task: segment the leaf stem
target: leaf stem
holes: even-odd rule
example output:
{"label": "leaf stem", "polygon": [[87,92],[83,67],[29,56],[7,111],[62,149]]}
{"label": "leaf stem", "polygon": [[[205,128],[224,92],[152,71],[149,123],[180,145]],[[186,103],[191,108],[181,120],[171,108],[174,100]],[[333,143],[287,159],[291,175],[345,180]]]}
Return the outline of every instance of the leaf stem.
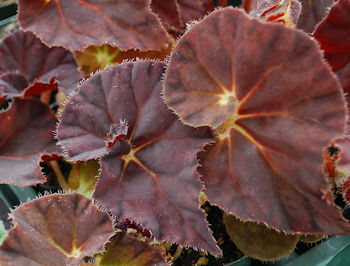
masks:
{"label": "leaf stem", "polygon": [[49,163],[53,170],[57,178],[57,180],[59,184],[62,189],[68,191],[70,188],[59,166],[56,160],[54,161],[50,161]]}

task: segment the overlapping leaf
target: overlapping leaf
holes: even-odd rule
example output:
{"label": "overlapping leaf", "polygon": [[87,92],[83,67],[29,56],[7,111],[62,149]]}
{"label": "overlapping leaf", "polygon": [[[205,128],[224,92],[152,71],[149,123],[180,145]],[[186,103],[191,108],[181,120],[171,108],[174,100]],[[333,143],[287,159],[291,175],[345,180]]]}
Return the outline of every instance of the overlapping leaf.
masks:
{"label": "overlapping leaf", "polygon": [[180,28],[183,26],[183,22],[180,16],[179,12],[179,8],[177,0],[166,0],[168,1],[160,0],[152,0],[151,5],[152,10],[162,19],[163,23],[167,24],[176,28]]}
{"label": "overlapping leaf", "polygon": [[41,154],[46,153],[55,153],[59,152],[56,148],[53,133],[56,124],[56,120],[47,105],[35,99],[16,99],[6,111],[0,112],[0,170],[0,183],[14,184],[22,187],[36,184],[46,181],[39,165]]}
{"label": "overlapping leaf", "polygon": [[[93,196],[105,207],[121,219],[128,218],[133,219],[152,231],[156,238],[207,250],[215,254],[219,254],[218,248],[209,232],[203,212],[198,208],[198,195],[201,189],[198,175],[196,154],[210,139],[210,134],[206,128],[196,130],[181,124],[167,108],[160,97],[161,87],[161,78],[164,68],[164,62],[142,61],[134,63],[126,63],[106,69],[96,74],[84,83],[77,94],[72,97],[66,105],[62,113],[62,120],[59,125],[57,134],[61,144],[65,147],[70,158],[74,160],[85,160],[101,156],[101,173]],[[114,143],[109,139],[121,119],[128,122],[128,133],[125,139],[121,139],[110,149],[106,148],[106,142]]]}
{"label": "overlapping leaf", "polygon": [[24,204],[13,211],[13,221],[15,226],[10,230],[8,235],[0,248],[0,264],[5,266],[16,265],[78,265],[85,256],[91,256],[98,252],[103,251],[105,244],[114,233],[112,222],[107,213],[99,211],[92,201],[84,196],[74,193],[72,194],[56,194],[43,197]]}
{"label": "overlapping leaf", "polygon": [[302,5],[302,9],[300,17],[298,23],[297,28],[304,30],[306,32],[310,33],[314,31],[316,26],[328,13],[330,8],[334,2],[334,0],[298,0],[300,1]]}
{"label": "overlapping leaf", "polygon": [[154,247],[153,247],[147,242],[143,242],[136,239],[129,237],[125,232],[121,232],[116,234],[106,246],[106,251],[101,255],[96,255],[96,264],[101,266],[106,265],[128,265],[143,266],[154,265],[158,266],[163,265],[168,265],[165,261],[163,254]]}
{"label": "overlapping leaf", "polygon": [[323,61],[317,45],[304,34],[277,24],[263,24],[246,16],[243,12],[230,8],[226,8],[213,13],[194,27],[181,38],[171,55],[165,79],[164,94],[167,103],[181,118],[186,123],[196,126],[209,125],[215,128],[217,133],[217,143],[207,146],[201,157],[201,172],[209,201],[219,205],[242,219],[264,222],[272,227],[289,232],[329,234],[341,234],[350,230],[350,226],[341,219],[337,209],[327,205],[322,199],[322,190],[326,190],[327,185],[323,175],[323,149],[331,140],[344,132],[346,111],[344,105],[344,100],[339,84]]}
{"label": "overlapping leaf", "polygon": [[259,224],[252,222],[245,222],[241,221],[234,216],[225,214],[224,217],[224,223],[228,233],[239,249],[247,256],[264,261],[270,261],[279,259],[289,255],[293,252],[299,239],[299,235],[294,234],[286,234],[282,232],[278,232],[270,228],[263,224]]}
{"label": "overlapping leaf", "polygon": [[170,53],[173,47],[174,46],[170,45],[165,49],[158,51],[142,51],[132,50],[122,51],[115,47],[106,44],[101,46],[91,46],[87,48],[82,51],[75,52],[75,57],[79,66],[81,70],[85,75],[85,76],[89,76],[90,74],[103,69],[107,66],[113,65],[121,63],[125,60],[132,60],[136,58],[164,60]]}
{"label": "overlapping leaf", "polygon": [[97,178],[99,169],[99,165],[97,161],[95,160],[89,160],[91,161],[83,162],[78,162],[74,164],[72,169],[69,174],[68,178],[68,182],[69,188],[80,193],[89,197],[92,195],[95,183],[97,182]]}
{"label": "overlapping leaf", "polygon": [[[71,91],[79,80],[81,76],[77,69],[77,66],[71,54],[63,48],[50,48],[44,45],[33,33],[29,32],[18,31],[4,38],[0,45],[0,93],[11,96],[22,96],[29,91],[31,87],[48,86],[52,89],[56,89],[58,85],[52,86],[52,79],[56,80],[59,87],[63,89],[67,92]],[[33,91],[28,94],[33,95]],[[43,91],[42,87],[39,91]]]}
{"label": "overlapping leaf", "polygon": [[185,24],[193,20],[197,20],[202,18],[205,15],[206,11],[202,4],[200,1],[194,0],[177,0],[178,2],[180,15],[182,19]]}
{"label": "overlapping leaf", "polygon": [[167,46],[167,36],[158,19],[151,11],[149,5],[151,0],[134,0],[130,1],[120,0],[108,0],[102,2],[98,0],[60,0],[52,1],[40,0],[35,1],[19,0],[19,14],[18,18],[21,26],[26,30],[30,30],[34,32],[46,43],[51,46],[54,45],[63,46],[75,50],[80,50],[92,45],[100,45],[107,43],[118,47],[123,50],[131,49],[152,50],[158,50]]}
{"label": "overlapping leaf", "polygon": [[317,28],[313,36],[321,43],[321,49],[325,51],[325,57],[336,73],[348,97],[350,90],[350,0],[339,0],[334,5],[328,15]]}

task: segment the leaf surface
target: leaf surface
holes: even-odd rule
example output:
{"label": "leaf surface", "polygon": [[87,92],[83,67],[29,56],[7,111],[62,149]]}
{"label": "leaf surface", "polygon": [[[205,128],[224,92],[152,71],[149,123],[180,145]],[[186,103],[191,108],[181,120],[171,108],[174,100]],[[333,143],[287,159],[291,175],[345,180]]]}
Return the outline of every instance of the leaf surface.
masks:
{"label": "leaf surface", "polygon": [[57,0],[53,1],[39,0],[34,1],[20,0],[18,20],[23,28],[34,32],[49,46],[53,45],[67,47],[68,49],[81,50],[92,45],[101,45],[105,43],[118,47],[123,50],[131,49],[150,50],[158,50],[167,46],[167,36],[165,31],[162,27],[158,18],[150,9],[150,0],[107,0],[103,1],[97,0]]}
{"label": "leaf surface", "polygon": [[21,205],[12,212],[14,226],[9,232],[7,237],[0,248],[0,263],[7,266],[14,265],[78,265],[85,256],[90,256],[102,251],[106,242],[114,233],[112,222],[108,214],[99,210],[90,199],[76,193],[70,194],[56,194],[45,196],[27,203]]}
{"label": "leaf surface", "polygon": [[96,71],[101,70],[108,66],[122,63],[123,61],[132,60],[136,58],[149,59],[155,59],[164,61],[165,59],[170,53],[173,47],[172,45],[165,49],[158,51],[143,51],[131,50],[123,51],[118,48],[112,46],[105,44],[101,46],[91,46],[87,48],[82,51],[75,51],[75,57],[79,66],[81,70],[87,77]]}
{"label": "leaf surface", "polygon": [[152,10],[162,19],[163,23],[167,24],[176,28],[181,28],[183,25],[182,19],[180,17],[179,10],[179,6],[177,0],[166,0],[168,1],[160,0],[152,0],[151,5]]}
{"label": "leaf surface", "polygon": [[[3,86],[3,94],[11,96],[19,96],[24,95],[25,88],[27,94],[33,95],[33,91],[29,92],[30,87],[46,86],[50,86],[53,78],[57,81],[59,88],[63,89],[67,93],[75,87],[81,76],[77,69],[77,66],[70,52],[58,47],[50,48],[45,45],[31,32],[16,31],[4,39],[0,44],[0,94]],[[56,85],[49,89],[57,89]]]}
{"label": "leaf surface", "polygon": [[349,104],[350,82],[350,0],[338,0],[332,7],[328,15],[320,24],[315,31],[314,36],[319,42],[322,50],[324,50],[324,55],[326,59],[336,73],[343,88],[346,93],[346,96]]}
{"label": "leaf surface", "polygon": [[302,10],[299,19],[298,23],[297,28],[304,30],[305,32],[312,33],[317,25],[328,13],[330,8],[334,2],[334,0],[298,0],[301,2],[302,6]]}
{"label": "leaf surface", "polygon": [[200,157],[202,166],[200,169],[209,201],[220,206],[242,219],[263,222],[274,228],[288,232],[323,234],[341,234],[350,230],[350,226],[342,220],[337,209],[327,205],[321,198],[327,184],[323,174],[323,149],[336,137],[344,133],[346,113],[340,85],[324,62],[315,42],[301,32],[276,24],[264,24],[248,17],[241,11],[229,7],[215,12],[193,27],[180,40],[172,52],[165,77],[164,94],[166,102],[180,117],[187,124],[198,126],[209,125],[216,129],[217,143],[208,146]]}
{"label": "leaf surface", "polygon": [[299,240],[299,235],[286,234],[282,232],[278,232],[270,228],[263,224],[259,224],[251,222],[245,222],[241,221],[234,216],[225,214],[224,217],[224,223],[228,233],[233,241],[242,252],[247,256],[264,261],[270,261],[282,258],[291,254],[296,247],[297,243]]}
{"label": "leaf surface", "polygon": [[[141,61],[134,63],[126,63],[106,69],[96,74],[84,83],[77,94],[70,99],[63,110],[62,119],[58,128],[58,138],[73,160],[85,160],[101,156],[101,173],[93,196],[100,201],[101,205],[114,213],[118,219],[133,219],[152,231],[157,239],[188,245],[207,250],[215,255],[220,253],[207,227],[204,214],[198,207],[198,195],[201,189],[197,168],[196,154],[211,138],[210,132],[205,128],[199,130],[182,125],[164,104],[160,96],[162,84],[161,79],[165,64],[160,62]],[[105,147],[110,129],[125,119],[128,123],[128,134],[109,149]]]}
{"label": "leaf surface", "polygon": [[106,246],[106,251],[101,255],[96,256],[98,263],[96,264],[100,266],[107,265],[128,265],[143,266],[154,265],[158,266],[163,265],[168,265],[165,261],[163,254],[154,247],[153,247],[147,242],[143,242],[136,239],[129,237],[125,232],[121,232],[116,234],[110,241]]}
{"label": "leaf surface", "polygon": [[51,112],[47,105],[35,99],[16,99],[6,111],[0,112],[0,155],[1,183],[14,184],[21,187],[37,184],[46,181],[39,165],[41,155],[45,153],[49,154],[59,152],[56,148],[53,133],[57,120]]}

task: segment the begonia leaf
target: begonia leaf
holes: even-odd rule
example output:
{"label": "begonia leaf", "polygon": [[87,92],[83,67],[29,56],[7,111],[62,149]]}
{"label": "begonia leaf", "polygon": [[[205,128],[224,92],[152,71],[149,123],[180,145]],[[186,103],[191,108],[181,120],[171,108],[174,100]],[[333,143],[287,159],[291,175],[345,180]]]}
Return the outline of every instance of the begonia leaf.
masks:
{"label": "begonia leaf", "polygon": [[97,161],[95,160],[89,160],[91,161],[83,162],[78,162],[73,165],[73,167],[70,172],[68,178],[68,182],[69,188],[80,193],[89,197],[92,195],[95,183],[97,182],[97,178],[99,169],[99,165]]}
{"label": "begonia leaf", "polygon": [[301,3],[297,0],[263,0],[257,3],[257,7],[249,13],[249,15],[260,19],[267,22],[275,22],[282,23],[287,26],[291,27],[295,27],[298,21],[301,10]]}
{"label": "begonia leaf", "polygon": [[[101,205],[114,213],[118,219],[132,219],[149,229],[157,239],[193,246],[216,254],[220,253],[208,229],[204,214],[198,207],[198,195],[201,190],[197,168],[196,154],[212,137],[206,127],[198,130],[182,125],[164,104],[160,96],[162,83],[161,78],[165,66],[163,62],[141,61],[133,63],[125,63],[105,69],[85,81],[77,94],[71,97],[64,109],[57,133],[60,142],[66,149],[70,158],[74,160],[85,160],[105,155],[101,160],[101,173],[93,195]],[[110,139],[111,129],[118,128],[119,120],[126,120],[128,124],[128,131],[125,137],[116,142],[110,149],[106,147],[107,143],[115,143]]]}
{"label": "begonia leaf", "polygon": [[247,256],[264,261],[276,260],[287,256],[293,252],[299,240],[299,235],[294,234],[286,234],[282,232],[278,232],[270,228],[263,224],[259,224],[252,222],[245,222],[241,221],[234,216],[225,214],[224,217],[224,223],[228,233],[233,241],[242,252]]}
{"label": "begonia leaf", "polygon": [[324,50],[324,55],[326,59],[336,73],[344,90],[347,94],[347,99],[350,92],[350,0],[338,0],[332,7],[328,15],[320,24],[315,31],[314,36],[319,42],[322,50]]}
{"label": "begonia leaf", "polygon": [[80,68],[83,73],[87,76],[97,71],[105,68],[105,67],[121,63],[125,60],[133,60],[134,58],[151,59],[164,60],[170,53],[173,47],[174,46],[170,45],[165,49],[158,51],[143,51],[131,50],[123,51],[115,47],[106,44],[101,46],[91,46],[87,48],[82,51],[75,51],[75,57]]}
{"label": "begonia leaf", "polygon": [[150,50],[158,50],[167,46],[167,36],[157,17],[150,9],[150,0],[109,0],[105,1],[95,0],[57,0],[53,1],[39,0],[19,0],[19,12],[18,19],[21,26],[26,30],[32,31],[39,36],[46,44],[66,47],[75,50],[81,50],[92,45],[101,45],[105,43],[118,47],[123,50],[131,49]]}
{"label": "begonia leaf", "polygon": [[39,164],[41,155],[47,153],[57,153],[53,132],[57,121],[47,105],[35,99],[16,99],[6,111],[0,112],[0,170],[0,183],[14,184],[21,187],[32,185],[44,182],[45,178],[42,173]]}
{"label": "begonia leaf", "polygon": [[165,260],[163,254],[154,247],[147,242],[143,242],[136,239],[129,237],[125,232],[121,232],[116,234],[110,241],[106,246],[106,251],[100,255],[96,255],[96,264],[100,266],[106,265],[133,265],[137,266],[160,265],[168,265]]}
{"label": "begonia leaf", "polygon": [[201,19],[206,13],[206,10],[200,2],[196,0],[177,0],[179,6],[180,16],[184,24],[195,20]]}
{"label": "begonia leaf", "polygon": [[304,31],[309,33],[313,32],[316,26],[328,13],[330,8],[334,2],[334,0],[298,0],[302,3],[302,8],[298,23],[297,28],[304,30]]}
{"label": "begonia leaf", "polygon": [[162,19],[163,23],[165,23],[176,28],[181,28],[183,25],[182,19],[180,17],[179,10],[179,6],[177,0],[166,0],[168,1],[160,0],[152,0],[151,5],[152,10]]}
{"label": "begonia leaf", "polygon": [[[31,32],[16,31],[4,39],[0,44],[0,92],[2,87],[6,88],[3,93],[12,96],[19,96],[23,95],[26,88],[40,85],[39,83],[50,86],[53,78],[57,81],[59,87],[68,92],[73,89],[81,77],[81,74],[77,71],[77,66],[71,54],[63,48],[50,48],[46,46]],[[56,86],[50,89],[58,88]]]}
{"label": "begonia leaf", "polygon": [[169,107],[175,111],[185,123],[197,126],[209,125],[216,129],[217,142],[207,147],[200,157],[202,166],[200,170],[206,188],[205,192],[210,202],[218,205],[242,219],[263,222],[274,228],[288,232],[295,232],[321,234],[340,234],[350,231],[350,225],[343,221],[337,209],[327,205],[321,198],[327,184],[323,174],[323,149],[336,137],[344,133],[346,113],[343,96],[339,84],[330,70],[324,62],[316,43],[303,33],[277,24],[266,24],[250,18],[241,11],[229,7],[214,12],[201,22],[191,28],[179,41],[171,55],[165,78],[164,89],[164,96]]}
{"label": "begonia leaf", "polygon": [[300,235],[300,237],[299,241],[303,242],[304,243],[315,243],[320,241],[321,240],[327,236],[321,235]]}
{"label": "begonia leaf", "polygon": [[104,245],[114,233],[112,222],[108,214],[99,210],[91,200],[82,195],[75,193],[70,194],[55,194],[42,197],[21,205],[12,212],[14,226],[9,232],[7,237],[0,248],[0,264],[5,266],[16,265],[78,265],[85,256],[91,256],[104,250]]}

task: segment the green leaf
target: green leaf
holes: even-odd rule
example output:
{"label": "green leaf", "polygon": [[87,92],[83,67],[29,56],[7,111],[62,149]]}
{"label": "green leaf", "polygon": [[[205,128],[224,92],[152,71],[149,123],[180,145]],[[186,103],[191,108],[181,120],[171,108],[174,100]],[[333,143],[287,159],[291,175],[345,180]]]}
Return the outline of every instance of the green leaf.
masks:
{"label": "green leaf", "polygon": [[245,257],[240,258],[240,259],[233,262],[227,265],[228,266],[249,266],[251,265],[251,261],[250,258],[245,256]]}
{"label": "green leaf", "polygon": [[0,219],[0,245],[1,245],[3,241],[6,237],[7,236],[7,232],[4,225],[2,221]]}
{"label": "green leaf", "polygon": [[350,234],[345,236],[337,236],[330,238],[311,249],[294,260],[286,265],[289,266],[310,265],[317,266],[327,266],[346,265],[350,265]]}

